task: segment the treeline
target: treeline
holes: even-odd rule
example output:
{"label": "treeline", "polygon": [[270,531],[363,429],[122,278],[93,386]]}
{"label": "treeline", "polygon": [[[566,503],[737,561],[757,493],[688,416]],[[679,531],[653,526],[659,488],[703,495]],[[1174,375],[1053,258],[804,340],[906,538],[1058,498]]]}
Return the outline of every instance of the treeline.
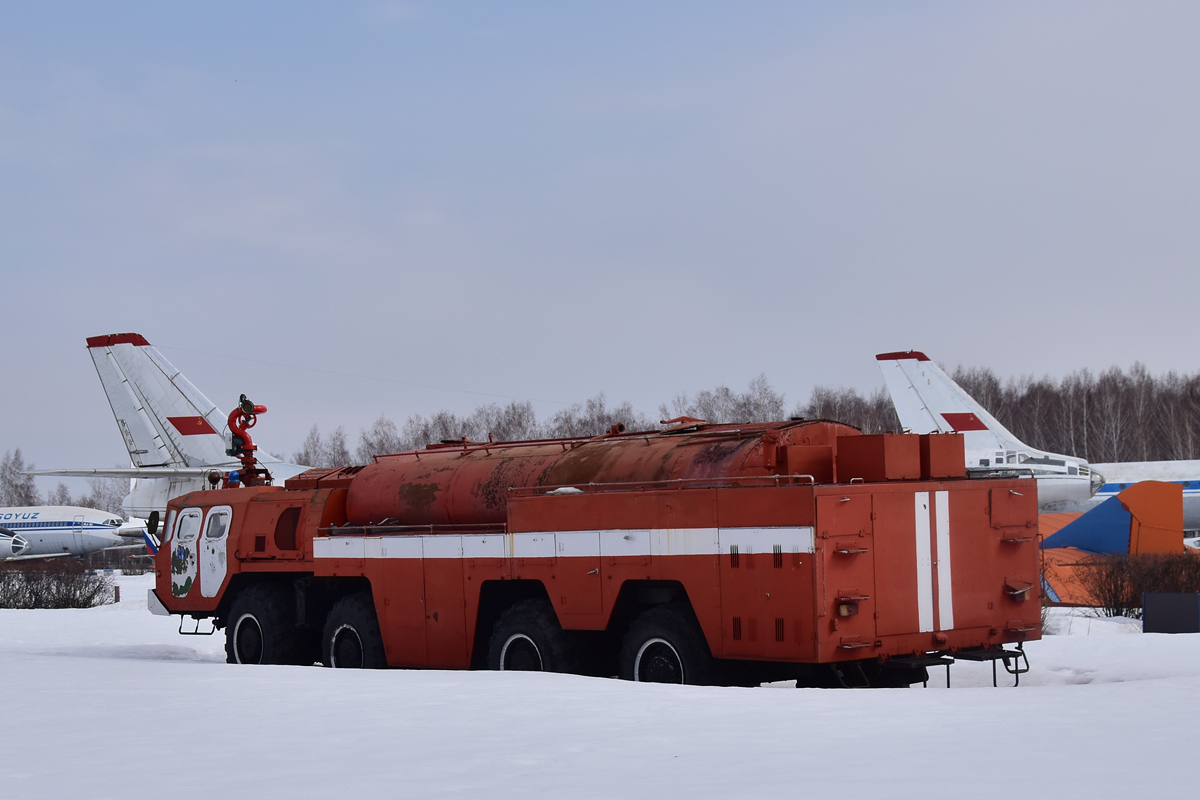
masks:
{"label": "treeline", "polygon": [[886,391],[882,387],[865,398],[852,389],[816,388],[807,404],[799,404],[787,413],[784,395],[776,391],[762,374],[741,393],[723,385],[691,395],[684,393],[659,406],[657,417],[650,417],[635,410],[629,402],[610,406],[604,393],[561,410],[543,421],[539,421],[530,401],[482,405],[463,417],[444,410],[430,416],[412,415],[400,425],[382,415],[367,428],[361,430],[352,450],[343,426],[323,435],[314,423],[300,449],[291,454],[291,462],[317,467],[332,467],[369,463],[374,455],[421,448],[432,443],[465,439],[476,441],[508,441],[543,438],[594,436],[608,432],[614,424],[623,423],[629,431],[659,429],[662,421],[682,416],[695,417],[712,423],[765,422],[789,418],[832,419],[853,425],[868,433],[898,429],[898,422]]}
{"label": "treeline", "polygon": [[532,403],[525,401],[514,401],[506,405],[486,404],[463,416],[442,410],[428,417],[418,414],[408,417],[401,426],[383,414],[360,433],[352,453],[342,426],[323,436],[317,425],[313,425],[300,449],[291,454],[291,462],[317,467],[332,467],[368,463],[375,454],[391,453],[420,448],[432,443],[451,440],[500,441],[598,435],[609,430],[613,424],[624,423],[629,430],[648,430],[658,427],[657,423],[634,411],[628,402],[609,407],[603,392],[594,398],[563,409],[544,421],[538,421]]}
{"label": "treeline", "polygon": [[[339,466],[368,463],[373,455],[419,448],[431,443],[465,438],[476,441],[524,439],[600,435],[620,421],[630,430],[658,429],[660,421],[680,416],[697,417],[714,423],[759,422],[792,418],[837,420],[871,433],[900,430],[900,423],[884,386],[864,396],[852,389],[817,386],[807,400],[786,412],[785,398],[760,374],[742,393],[723,386],[689,395],[683,393],[661,406],[653,419],[637,411],[627,402],[610,407],[604,394],[562,410],[542,422],[537,419],[531,403],[487,404],[462,417],[446,410],[427,417],[419,414],[408,417],[400,426],[384,415],[360,433],[352,449],[342,426],[324,437],[315,424],[300,450],[292,454],[293,462],[315,466]],[[1200,373],[1151,375],[1143,364],[1135,363],[1127,372],[1116,366],[1096,376],[1085,368],[1060,379],[1023,377],[1002,380],[991,369],[957,367],[950,376],[1022,441],[1042,450],[1081,457],[1094,462],[1200,459]]]}
{"label": "treeline", "polygon": [[75,506],[99,509],[122,516],[121,502],[129,491],[129,480],[110,478],[94,478],[88,480],[90,492],[73,496],[66,485],[61,482],[43,497],[38,491],[33,477],[22,473],[35,468],[32,463],[26,464],[20,448],[5,453],[0,463],[0,507],[12,507],[45,505],[58,506]]}
{"label": "treeline", "polygon": [[1184,376],[1173,372],[1159,376],[1151,375],[1143,364],[1136,363],[1127,371],[1114,367],[1095,376],[1088,370],[1076,371],[1061,379],[1029,377],[1002,381],[989,369],[959,367],[952,374],[953,379],[1021,440],[1034,447],[1052,452],[1081,457],[1092,463],[1200,459],[1200,372]]}

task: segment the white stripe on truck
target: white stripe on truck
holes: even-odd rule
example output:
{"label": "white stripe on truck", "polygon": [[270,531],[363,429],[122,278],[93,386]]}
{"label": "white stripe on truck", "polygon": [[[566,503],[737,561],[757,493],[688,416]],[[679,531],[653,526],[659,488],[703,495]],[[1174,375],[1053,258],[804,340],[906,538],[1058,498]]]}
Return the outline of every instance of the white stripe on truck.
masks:
{"label": "white stripe on truck", "polygon": [[953,596],[951,564],[949,506],[949,491],[937,491],[935,495],[935,507],[937,550],[937,566],[939,601],[939,630],[949,630],[954,629]]}
{"label": "white stripe on truck", "polygon": [[933,628],[933,589],[930,529],[929,492],[917,492],[914,497],[915,515],[915,530],[918,618],[920,632],[931,632]]}
{"label": "white stripe on truck", "polygon": [[353,559],[372,558],[546,558],[703,555],[728,554],[734,546],[739,554],[773,554],[776,547],[783,553],[814,553],[813,527],[787,527],[664,529],[626,529],[499,534],[355,536],[328,536],[313,538],[313,558]]}

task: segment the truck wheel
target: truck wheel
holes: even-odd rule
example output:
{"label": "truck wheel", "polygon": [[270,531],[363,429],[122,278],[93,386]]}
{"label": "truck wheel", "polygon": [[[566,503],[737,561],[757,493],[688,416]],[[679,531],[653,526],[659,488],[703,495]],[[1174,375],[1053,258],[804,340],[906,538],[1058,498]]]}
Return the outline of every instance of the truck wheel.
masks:
{"label": "truck wheel", "polygon": [[706,642],[690,608],[682,603],[671,603],[650,608],[635,619],[624,639],[620,656],[620,675],[622,679],[643,682],[690,684],[705,684],[709,682],[713,660]]}
{"label": "truck wheel", "polygon": [[385,649],[372,598],[369,592],[359,592],[342,598],[334,604],[326,620],[322,642],[322,660],[325,666],[336,668],[360,668],[379,669],[387,667]]}
{"label": "truck wheel", "polygon": [[297,632],[293,621],[294,607],[290,596],[282,587],[256,583],[239,593],[232,604],[226,631],[227,663],[254,664],[298,664]]}
{"label": "truck wheel", "polygon": [[488,647],[488,667],[500,671],[527,671],[570,672],[576,667],[577,659],[575,643],[572,636],[563,630],[550,603],[544,597],[519,601],[504,611],[493,628]]}

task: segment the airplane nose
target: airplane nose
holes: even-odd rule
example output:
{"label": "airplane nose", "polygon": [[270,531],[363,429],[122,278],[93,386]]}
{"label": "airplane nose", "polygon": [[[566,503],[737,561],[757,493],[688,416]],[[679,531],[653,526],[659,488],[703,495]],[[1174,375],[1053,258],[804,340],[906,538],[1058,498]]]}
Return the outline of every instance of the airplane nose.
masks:
{"label": "airplane nose", "polygon": [[1093,496],[1102,488],[1106,481],[1103,475],[1093,470],[1090,476],[1090,487],[1091,495]]}

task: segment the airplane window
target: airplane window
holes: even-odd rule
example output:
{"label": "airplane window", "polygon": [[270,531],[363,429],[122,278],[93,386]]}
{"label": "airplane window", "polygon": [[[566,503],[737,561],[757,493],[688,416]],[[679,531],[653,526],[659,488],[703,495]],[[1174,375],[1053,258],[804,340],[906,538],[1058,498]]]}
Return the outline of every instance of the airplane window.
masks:
{"label": "airplane window", "polygon": [[207,529],[205,534],[207,539],[218,539],[224,537],[228,523],[228,512],[218,512],[210,515]]}
{"label": "airplane window", "polygon": [[1068,467],[1068,474],[1071,475],[1077,475],[1079,474],[1079,470],[1075,467],[1071,466],[1072,467]]}
{"label": "airplane window", "polygon": [[1030,459],[1029,455],[1024,453],[1020,453],[1018,457],[1018,463],[1024,463]]}
{"label": "airplane window", "polygon": [[1046,456],[1039,456],[1035,457],[1022,454],[1021,458],[1021,462],[1037,463],[1061,467],[1066,466],[1066,462],[1060,459],[1053,459]]}
{"label": "airplane window", "polygon": [[980,466],[985,467],[991,466],[990,465],[990,460],[988,459],[980,459]]}
{"label": "airplane window", "polygon": [[178,540],[185,542],[189,542],[195,539],[199,531],[201,520],[199,510],[191,510],[182,515],[179,521]]}

